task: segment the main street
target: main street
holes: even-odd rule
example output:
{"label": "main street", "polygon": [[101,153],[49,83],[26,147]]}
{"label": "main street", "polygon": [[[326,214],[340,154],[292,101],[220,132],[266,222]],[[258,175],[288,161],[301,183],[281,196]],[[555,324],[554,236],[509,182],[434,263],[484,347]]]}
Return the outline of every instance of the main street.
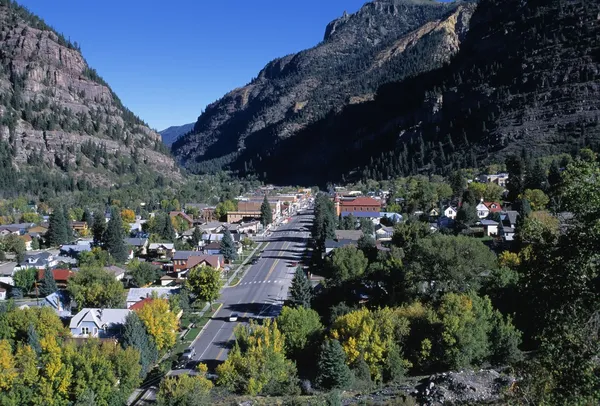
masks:
{"label": "main street", "polygon": [[[292,216],[290,223],[281,225],[266,238],[268,243],[256,264],[250,266],[243,278],[237,286],[225,288],[219,301],[223,306],[207,324],[202,332],[192,344],[196,352],[193,361],[206,363],[211,370],[217,365],[225,360],[234,340],[234,327],[240,323],[247,323],[250,319],[274,317],[278,315],[288,294],[295,270],[292,262],[300,261],[306,249],[310,234],[309,229],[312,222],[312,213]],[[238,315],[238,322],[230,322],[229,317],[234,313]]]}

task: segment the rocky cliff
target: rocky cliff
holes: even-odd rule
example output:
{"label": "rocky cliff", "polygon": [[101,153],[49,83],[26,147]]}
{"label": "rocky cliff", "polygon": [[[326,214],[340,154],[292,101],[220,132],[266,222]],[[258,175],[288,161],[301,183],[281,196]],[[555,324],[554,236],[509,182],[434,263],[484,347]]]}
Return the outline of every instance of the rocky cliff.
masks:
{"label": "rocky cliff", "polygon": [[376,0],[367,4],[355,14],[345,14],[327,26],[324,40],[313,48],[269,62],[251,83],[229,93],[218,101],[208,106],[195,124],[194,131],[175,142],[173,148],[176,157],[190,169],[200,172],[217,168],[233,162],[239,162],[240,156],[262,152],[264,147],[294,136],[312,123],[339,112],[347,105],[363,103],[372,99],[380,85],[439,67],[450,60],[466,34],[475,5],[470,2],[441,3],[427,0]]}
{"label": "rocky cliff", "polygon": [[68,41],[27,10],[8,0],[1,0],[0,6],[0,140],[9,144],[13,163],[21,175],[21,183],[30,171],[54,175],[82,185],[107,185],[125,182],[140,176],[160,176],[178,179],[180,175],[177,166],[162,143],[160,136],[125,107],[109,87],[85,61],[77,44]]}

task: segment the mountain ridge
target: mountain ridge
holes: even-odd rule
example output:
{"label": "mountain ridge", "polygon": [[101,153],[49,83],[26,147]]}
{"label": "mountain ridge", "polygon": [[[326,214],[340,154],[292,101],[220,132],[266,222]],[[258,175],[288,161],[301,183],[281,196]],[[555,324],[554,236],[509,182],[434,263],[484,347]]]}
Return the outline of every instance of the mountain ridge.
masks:
{"label": "mountain ridge", "polygon": [[162,140],[165,145],[170,146],[179,138],[193,129],[195,123],[189,123],[184,125],[176,126],[171,126],[158,132],[161,136]]}

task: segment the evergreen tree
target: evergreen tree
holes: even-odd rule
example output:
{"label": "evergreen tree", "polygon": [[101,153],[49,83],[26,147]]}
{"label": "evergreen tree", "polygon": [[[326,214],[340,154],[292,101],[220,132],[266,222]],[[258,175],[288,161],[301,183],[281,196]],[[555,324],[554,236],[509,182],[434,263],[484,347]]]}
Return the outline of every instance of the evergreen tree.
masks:
{"label": "evergreen tree", "polygon": [[468,190],[465,190],[462,196],[462,200],[463,204],[466,203],[474,207],[479,203],[475,195],[471,189],[466,189]]}
{"label": "evergreen tree", "polygon": [[123,348],[133,347],[140,352],[140,361],[141,369],[140,374],[142,378],[144,378],[158,359],[159,354],[154,341],[148,333],[143,323],[136,312],[131,312],[126,318],[122,335],[120,341]]}
{"label": "evergreen tree", "polygon": [[449,184],[452,188],[454,197],[460,197],[462,194],[466,186],[466,181],[461,171],[459,170],[451,173],[448,179]]}
{"label": "evergreen tree", "polygon": [[58,288],[55,281],[52,270],[45,268],[42,280],[39,286],[39,292],[40,296],[45,297],[51,294],[57,292]]}
{"label": "evergreen tree", "polygon": [[92,389],[88,387],[84,391],[76,400],[73,404],[73,406],[97,406],[96,397],[95,393]]}
{"label": "evergreen tree", "polygon": [[366,218],[361,218],[360,221],[360,228],[364,235],[372,236],[374,233],[374,228],[373,223],[370,219]]}
{"label": "evergreen tree", "polygon": [[237,259],[237,254],[235,244],[232,237],[231,233],[227,228],[224,233],[223,237],[220,242],[220,251],[226,260],[230,262]]}
{"label": "evergreen tree", "polygon": [[168,213],[164,213],[164,227],[162,232],[161,235],[163,239],[170,242],[174,242],[176,238],[176,234],[170,217]]}
{"label": "evergreen tree", "polygon": [[264,227],[265,227],[273,222],[273,216],[270,204],[269,204],[266,194],[260,208],[261,214],[261,222],[263,226]]}
{"label": "evergreen tree", "polygon": [[346,355],[339,341],[335,340],[327,340],[322,344],[318,365],[318,370],[317,381],[319,386],[324,389],[344,389],[348,387],[352,380],[352,375],[350,370],[346,363]]}
{"label": "evergreen tree", "polygon": [[86,222],[89,229],[92,229],[93,227],[94,220],[91,213],[90,212],[86,207],[82,216],[82,221]]}
{"label": "evergreen tree", "polygon": [[545,168],[542,164],[541,160],[537,159],[535,163],[531,168],[530,172],[527,173],[526,176],[524,189],[533,189],[546,190],[548,183],[548,179]]}
{"label": "evergreen tree", "polygon": [[122,263],[126,261],[128,256],[127,248],[124,241],[124,234],[122,221],[120,213],[116,208],[111,208],[111,218],[107,225],[106,231],[104,234],[104,244],[107,250],[114,258],[118,263]]}
{"label": "evergreen tree", "polygon": [[68,234],[66,234],[66,222],[62,208],[56,207],[52,212],[50,216],[49,222],[49,226],[48,230],[46,234],[46,239],[50,246],[59,246],[66,243],[68,238]]}
{"label": "evergreen tree", "polygon": [[556,188],[557,188],[560,183],[561,179],[561,173],[559,165],[557,161],[553,160],[551,164],[549,169],[548,180],[548,185],[551,193],[554,193]]}
{"label": "evergreen tree", "polygon": [[197,249],[199,244],[202,239],[202,234],[199,228],[200,227],[195,227],[191,238],[191,245],[195,248],[193,249]]}
{"label": "evergreen tree", "polygon": [[508,200],[512,201],[516,201],[519,195],[523,192],[524,188],[524,184],[525,165],[521,157],[516,156],[512,155],[514,156],[509,156],[506,160],[506,166],[508,173],[509,177],[507,182],[508,196]]}
{"label": "evergreen tree", "polygon": [[99,210],[94,213],[93,219],[92,232],[95,245],[101,245],[104,240],[104,234],[106,230],[106,222],[104,213]]}
{"label": "evergreen tree", "polygon": [[28,328],[27,335],[27,344],[35,351],[38,356],[41,354],[42,350],[38,334],[37,333],[33,324],[30,324]]}
{"label": "evergreen tree", "polygon": [[291,299],[294,303],[298,305],[306,308],[310,308],[310,304],[313,297],[313,290],[311,284],[306,275],[302,267],[298,266],[296,269],[294,277],[292,283],[290,287],[289,292]]}
{"label": "evergreen tree", "polygon": [[67,239],[66,241],[67,243],[72,241],[73,235],[73,231],[71,226],[71,222],[67,207],[65,205],[63,208],[64,225],[65,229],[65,234]]}
{"label": "evergreen tree", "polygon": [[465,202],[458,211],[457,213],[455,227],[459,230],[465,230],[476,223],[479,219],[475,206],[471,206],[471,205]]}

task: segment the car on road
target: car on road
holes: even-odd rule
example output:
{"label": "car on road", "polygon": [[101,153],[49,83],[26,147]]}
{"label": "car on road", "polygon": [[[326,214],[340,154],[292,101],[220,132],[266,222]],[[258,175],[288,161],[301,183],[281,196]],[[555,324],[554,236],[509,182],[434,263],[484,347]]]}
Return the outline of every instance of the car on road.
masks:
{"label": "car on road", "polygon": [[191,360],[196,354],[196,352],[194,348],[192,347],[185,349],[181,356],[180,360]]}
{"label": "car on road", "polygon": [[231,322],[235,322],[238,320],[238,316],[237,313],[232,313],[229,317],[229,321]]}
{"label": "car on road", "polygon": [[290,261],[290,266],[293,267],[299,266],[297,265],[300,264],[296,261],[292,261],[291,263]]}
{"label": "car on road", "polygon": [[253,265],[258,263],[259,259],[258,257],[254,257],[253,259],[252,257],[251,264],[253,264]]}

